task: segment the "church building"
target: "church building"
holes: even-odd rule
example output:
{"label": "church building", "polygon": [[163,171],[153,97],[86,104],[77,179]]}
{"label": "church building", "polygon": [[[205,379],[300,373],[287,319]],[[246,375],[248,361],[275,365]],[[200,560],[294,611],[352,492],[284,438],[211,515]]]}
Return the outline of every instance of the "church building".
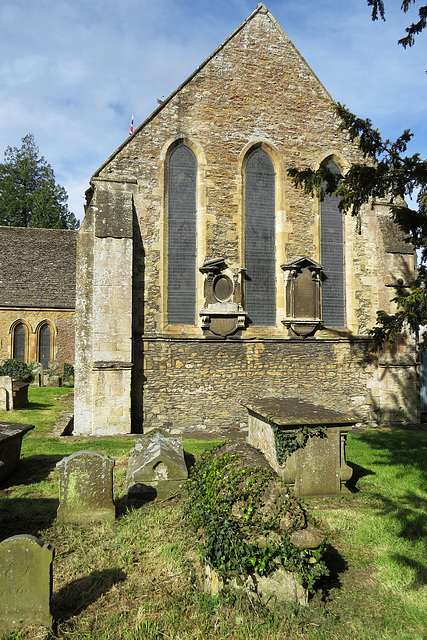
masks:
{"label": "church building", "polygon": [[393,311],[394,285],[407,286],[416,273],[415,254],[391,219],[386,201],[366,206],[360,221],[339,211],[337,197],[326,196],[322,201],[304,194],[287,175],[290,167],[317,169],[323,164],[344,175],[352,163],[364,161],[356,144],[340,129],[329,93],[262,2],[250,16],[141,124],[92,176],[86,198],[85,217],[78,234],[77,252],[75,433],[99,435],[145,432],[157,426],[175,431],[238,429],[248,425],[245,404],[258,397],[297,398],[349,413],[366,423],[413,422],[418,418],[416,350],[407,342],[381,354],[373,353],[368,331],[375,325],[377,310]]}

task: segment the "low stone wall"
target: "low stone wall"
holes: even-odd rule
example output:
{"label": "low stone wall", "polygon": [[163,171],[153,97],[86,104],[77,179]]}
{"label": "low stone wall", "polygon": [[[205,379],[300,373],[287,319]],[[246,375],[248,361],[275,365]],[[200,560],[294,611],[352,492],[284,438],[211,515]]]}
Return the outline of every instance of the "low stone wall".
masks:
{"label": "low stone wall", "polygon": [[210,429],[247,428],[247,413],[244,405],[253,397],[295,397],[341,411],[354,411],[360,420],[375,421],[378,404],[375,360],[369,352],[369,340],[338,339],[334,340],[307,339],[272,340],[219,340],[160,339],[143,341],[143,369],[145,378],[142,401],[144,414],[143,423],[144,430],[159,427],[171,428],[177,431]]}

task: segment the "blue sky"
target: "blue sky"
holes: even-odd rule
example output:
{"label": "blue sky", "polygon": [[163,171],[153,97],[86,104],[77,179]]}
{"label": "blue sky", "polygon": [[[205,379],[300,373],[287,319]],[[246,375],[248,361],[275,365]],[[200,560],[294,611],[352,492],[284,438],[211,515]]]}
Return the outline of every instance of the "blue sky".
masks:
{"label": "blue sky", "polygon": [[[23,136],[33,132],[40,152],[53,167],[57,180],[69,193],[69,207],[80,220],[83,216],[84,194],[92,174],[127,137],[132,111],[136,127],[157,107],[157,98],[169,95],[257,6],[254,0],[44,0],[0,0],[0,155],[8,145],[19,147]],[[342,102],[361,117],[369,117],[386,137],[395,137],[408,127],[415,133],[411,148],[427,158],[427,32],[419,36],[414,47],[405,50],[397,44],[407,24],[416,18],[416,5],[407,16],[400,11],[400,1],[385,0],[387,21],[371,22],[367,0],[271,0],[264,3],[305,58],[335,100]]]}

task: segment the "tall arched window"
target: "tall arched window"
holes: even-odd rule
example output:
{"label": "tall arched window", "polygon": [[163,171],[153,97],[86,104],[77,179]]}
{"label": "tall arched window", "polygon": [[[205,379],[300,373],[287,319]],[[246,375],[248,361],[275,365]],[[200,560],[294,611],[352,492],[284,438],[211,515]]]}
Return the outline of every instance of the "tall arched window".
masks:
{"label": "tall arched window", "polygon": [[[345,298],[344,275],[344,248],[343,215],[338,207],[340,199],[336,196],[326,194],[321,204],[321,261],[324,271],[324,279],[322,285],[322,319],[325,326],[338,328],[345,326]],[[342,169],[332,160],[328,160],[327,166],[332,172],[340,174]]]}
{"label": "tall arched window", "polygon": [[188,146],[181,144],[170,153],[168,168],[168,324],[195,324],[196,308],[196,198],[197,162],[194,154]]}
{"label": "tall arched window", "polygon": [[246,272],[245,295],[245,307],[250,321],[253,325],[264,326],[274,326],[276,322],[275,248],[275,173],[273,163],[269,155],[261,148],[256,148],[248,157],[245,170],[245,266]]}
{"label": "tall arched window", "polygon": [[51,358],[51,347],[52,339],[50,326],[47,324],[43,324],[40,329],[39,334],[39,361],[43,366],[44,370],[48,369],[49,362]]}
{"label": "tall arched window", "polygon": [[26,353],[27,335],[27,331],[25,326],[21,322],[15,326],[13,333],[13,358],[21,360],[24,362],[26,361]]}

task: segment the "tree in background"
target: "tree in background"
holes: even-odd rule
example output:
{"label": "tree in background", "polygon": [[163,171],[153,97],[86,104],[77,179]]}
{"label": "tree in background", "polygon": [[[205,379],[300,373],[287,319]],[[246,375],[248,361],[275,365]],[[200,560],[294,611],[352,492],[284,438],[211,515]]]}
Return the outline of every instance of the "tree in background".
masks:
{"label": "tree in background", "polygon": [[[341,104],[334,104],[335,111],[341,122],[340,128],[348,133],[351,140],[358,145],[367,163],[354,163],[343,177],[333,173],[323,166],[318,170],[291,168],[288,173],[293,179],[295,185],[303,188],[306,193],[322,198],[326,192],[340,197],[340,208],[343,213],[349,212],[360,219],[363,205],[378,199],[388,199],[392,218],[403,229],[407,241],[416,248],[419,259],[418,276],[409,288],[396,287],[395,301],[399,310],[394,314],[388,314],[380,309],[377,313],[377,326],[371,330],[375,349],[392,344],[397,336],[408,329],[417,334],[422,326],[427,324],[427,160],[422,159],[419,154],[407,155],[407,146],[413,136],[407,129],[394,141],[383,139],[378,129],[374,129],[371,121],[358,118]],[[420,6],[419,11],[419,21],[406,28],[407,36],[398,41],[405,47],[414,45],[414,37],[426,28],[427,6]],[[368,5],[372,7],[372,19],[385,18],[384,0],[367,0]],[[404,12],[408,11],[410,4],[417,0],[403,0],[401,7]],[[405,206],[405,197],[414,198],[415,208]],[[423,341],[427,349],[427,332]]]}
{"label": "tree in background", "polygon": [[67,202],[68,196],[64,188],[56,183],[53,169],[46,161],[43,156],[39,157],[39,150],[35,143],[33,134],[27,134],[22,140],[21,148],[7,148],[4,154],[4,163],[0,163],[0,224],[7,226],[32,227],[63,229],[77,229],[79,224],[73,213],[69,212]]}

